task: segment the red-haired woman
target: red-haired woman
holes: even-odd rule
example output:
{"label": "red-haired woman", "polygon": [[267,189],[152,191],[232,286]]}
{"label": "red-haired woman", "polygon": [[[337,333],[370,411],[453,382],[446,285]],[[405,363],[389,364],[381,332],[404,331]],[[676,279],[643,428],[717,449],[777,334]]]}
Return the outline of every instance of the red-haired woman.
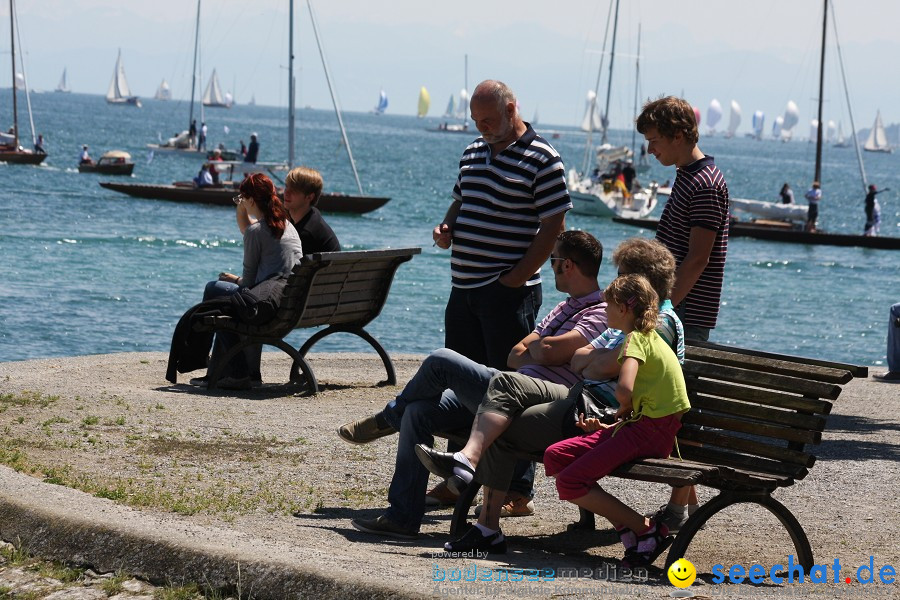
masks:
{"label": "red-haired woman", "polygon": [[[238,226],[243,235],[244,254],[242,275],[238,276],[227,272],[220,273],[218,281],[209,282],[204,293],[204,300],[231,295],[237,292],[240,287],[252,288],[261,282],[274,277],[287,276],[303,255],[300,239],[296,230],[292,224],[271,180],[261,173],[254,173],[243,181],[234,200],[237,205],[236,216]],[[253,351],[238,355],[230,362],[223,377],[217,383],[218,387],[225,389],[250,389],[252,379],[259,380],[259,346]],[[219,333],[216,337],[209,368],[210,372],[216,364],[238,340],[237,334]],[[193,385],[205,385],[207,377],[190,380]],[[250,364],[257,373],[249,373]]]}

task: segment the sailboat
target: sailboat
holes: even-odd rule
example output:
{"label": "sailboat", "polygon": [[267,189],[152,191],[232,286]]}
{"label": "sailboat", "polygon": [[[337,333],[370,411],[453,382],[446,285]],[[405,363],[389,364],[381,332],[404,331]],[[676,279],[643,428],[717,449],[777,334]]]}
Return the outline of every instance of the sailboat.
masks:
{"label": "sailboat", "polygon": [[154,97],[157,100],[165,101],[170,100],[172,96],[170,87],[166,80],[163,79]]}
{"label": "sailboat", "polygon": [[758,110],[753,113],[751,124],[753,131],[749,136],[758,140],[762,139],[765,121],[765,116],[764,111]]}
{"label": "sailboat", "polygon": [[708,129],[711,136],[715,134],[715,129],[722,117],[723,113],[722,107],[719,101],[714,98],[711,101],[707,111],[707,116],[706,120]]}
{"label": "sailboat", "polygon": [[[607,140],[608,121],[619,5],[620,0],[616,0],[613,21],[609,74],[607,86],[606,107],[602,119],[598,119],[596,107],[596,92],[588,97],[588,110],[582,125],[587,125],[588,134],[582,174],[571,168],[567,175],[567,184],[575,213],[605,217],[620,216],[632,218],[646,217],[657,205],[657,185],[654,181],[649,188],[638,187],[632,162],[633,151],[626,146],[613,147]],[[602,133],[601,144],[596,151],[594,168],[589,172],[588,163],[593,149],[592,134],[599,120]],[[631,190],[626,182],[625,174],[629,168],[632,172]],[[599,88],[603,67],[601,58],[596,87]]]}
{"label": "sailboat", "polygon": [[850,146],[850,145],[845,138],[842,128],[842,123],[838,121],[836,140],[833,146],[839,148],[845,148]]}
{"label": "sailboat", "polygon": [[202,104],[207,107],[226,108],[231,108],[232,102],[229,94],[223,94],[219,81],[216,70],[213,69],[210,79],[202,99]]}
{"label": "sailboat", "polygon": [[448,133],[471,134],[468,123],[469,109],[469,95],[467,90],[468,84],[468,57],[466,53],[464,57],[464,87],[459,91],[458,102],[451,93],[451,95],[445,112],[443,116],[446,119],[462,120],[462,123],[453,123],[443,122],[436,128],[430,128],[429,131]]}
{"label": "sailboat", "polygon": [[[736,199],[730,198],[731,206],[755,215],[771,218],[799,221],[806,221],[807,217],[808,207],[804,205]],[[816,154],[813,181],[822,182],[822,151],[824,144],[824,126],[822,118],[824,87],[825,58],[828,11],[828,0],[823,0],[823,21],[820,72],[816,125],[814,135],[816,142]],[[777,239],[765,237],[774,229],[784,230],[795,235],[795,239],[791,240],[791,235],[787,235],[780,241],[799,241],[804,240],[808,243],[815,243],[815,236],[832,237],[817,230],[806,232],[795,230],[784,224],[756,223],[746,235],[768,239]],[[853,135],[857,152],[857,156],[863,191],[867,188],[866,176],[858,143]],[[852,112],[845,80],[845,91],[852,128],[853,124]],[[838,44],[838,56],[843,74],[843,62]],[[789,102],[788,106],[789,110],[794,102]],[[876,119],[876,125],[880,120],[880,114]],[[862,236],[842,236],[846,237],[864,237]],[[786,120],[790,111],[786,111]],[[839,134],[842,138],[842,133],[839,128]],[[777,213],[784,210],[784,214]],[[835,26],[835,36],[837,31]]]}
{"label": "sailboat", "polygon": [[[12,93],[13,125],[10,133],[0,133],[0,162],[16,164],[40,164],[47,157],[46,153],[36,152],[22,148],[20,144],[17,107],[17,93],[15,64],[16,60],[15,47],[15,29],[16,17],[14,1],[10,0],[10,36],[12,64]],[[30,101],[26,84],[24,88],[29,109],[29,119],[31,119]],[[32,137],[34,128],[32,123]]]}
{"label": "sailboat", "polygon": [[423,118],[427,115],[430,105],[430,96],[426,88],[422,86],[419,92],[417,107],[417,118]]}
{"label": "sailboat", "polygon": [[69,88],[67,78],[67,71],[65,67],[64,69],[59,82],[54,92],[63,93],[70,93],[71,89]]}
{"label": "sailboat", "polygon": [[876,118],[868,138],[863,147],[864,150],[872,152],[892,153],[892,149],[888,144],[885,131],[880,113],[880,110],[877,110]]}
{"label": "sailboat", "polygon": [[190,135],[190,126],[194,121],[194,107],[196,92],[198,66],[201,5],[201,0],[197,0],[197,5],[195,27],[195,38],[193,58],[191,94],[188,124],[188,128],[163,141],[160,133],[158,143],[147,144],[147,147],[153,151],[175,152],[196,156],[196,139]]}
{"label": "sailboat", "polygon": [[127,104],[140,108],[142,104],[137,96],[132,95],[125,76],[124,68],[121,56],[121,49],[119,49],[113,76],[106,96],[107,103],[114,104]]}
{"label": "sailboat", "polygon": [[384,113],[388,106],[388,98],[386,92],[382,88],[379,94],[379,98],[376,106],[372,112],[378,115],[384,114]]}

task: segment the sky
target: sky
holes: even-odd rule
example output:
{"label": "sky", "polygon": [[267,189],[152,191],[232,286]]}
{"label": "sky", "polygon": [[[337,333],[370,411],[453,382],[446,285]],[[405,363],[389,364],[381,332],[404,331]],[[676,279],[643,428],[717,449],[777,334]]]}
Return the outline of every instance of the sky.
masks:
{"label": "sky", "polygon": [[[371,111],[383,87],[389,98],[388,113],[414,115],[419,88],[425,85],[433,101],[428,115],[441,116],[450,96],[465,86],[464,57],[468,56],[468,89],[487,77],[503,80],[515,90],[526,121],[538,114],[542,124],[575,125],[581,122],[588,90],[595,88],[610,4],[609,0],[518,0],[458,0],[449,4],[416,0],[312,0],[341,108],[348,111]],[[620,7],[611,97],[611,127],[627,128],[633,114],[638,25],[641,29],[639,98],[682,94],[707,117],[707,107],[714,97],[724,106],[726,123],[730,101],[737,100],[743,111],[742,131],[749,130],[750,114],[762,109],[769,124],[792,99],[801,113],[796,135],[806,137],[816,105],[822,0],[677,0],[623,0]],[[106,94],[119,47],[132,93],[150,98],[165,77],[177,98],[189,98],[196,8],[194,0],[17,0],[17,12],[30,89],[53,90],[65,68],[74,92]],[[288,0],[203,0],[200,23],[202,88],[215,67],[223,88],[242,104],[254,97],[258,104],[287,106]],[[900,57],[900,2],[885,0],[832,0],[857,129],[870,127],[879,108],[886,124],[900,122],[900,84],[895,63]],[[297,106],[332,108],[305,0],[295,0],[295,73],[298,83]],[[848,132],[849,121],[834,48],[830,42],[826,62],[825,120],[841,121]],[[10,82],[8,3],[0,1],[0,88]],[[607,50],[599,92],[605,102],[609,62]]]}

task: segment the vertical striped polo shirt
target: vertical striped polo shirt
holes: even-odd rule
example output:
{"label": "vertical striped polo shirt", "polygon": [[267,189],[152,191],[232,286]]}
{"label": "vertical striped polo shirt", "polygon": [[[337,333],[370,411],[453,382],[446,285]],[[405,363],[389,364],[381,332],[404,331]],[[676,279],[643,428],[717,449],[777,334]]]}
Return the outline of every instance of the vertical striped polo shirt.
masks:
{"label": "vertical striped polo shirt", "polygon": [[[526,123],[526,132],[508,147],[493,157],[489,143],[480,137],[466,148],[460,161],[459,175],[452,193],[453,200],[461,202],[460,210],[452,231],[451,273],[453,286],[459,288],[476,288],[493,282],[510,269],[523,257],[539,230],[541,220],[568,211],[572,206],[566,186],[564,166],[556,150]],[[525,285],[534,285],[541,282],[539,269]]]}
{"label": "vertical striped polo shirt", "polygon": [[691,227],[699,227],[715,231],[716,235],[707,266],[684,300],[684,324],[714,329],[719,309],[726,257],[729,227],[729,195],[724,176],[715,165],[713,156],[706,156],[688,165],[677,169],[676,178],[658,225],[656,239],[665,245],[672,253],[679,268],[688,253]]}

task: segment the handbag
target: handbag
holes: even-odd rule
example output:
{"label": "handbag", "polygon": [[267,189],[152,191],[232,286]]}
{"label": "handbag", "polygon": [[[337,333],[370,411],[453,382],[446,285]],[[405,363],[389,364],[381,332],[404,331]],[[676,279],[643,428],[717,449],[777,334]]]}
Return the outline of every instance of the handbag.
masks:
{"label": "handbag", "polygon": [[596,384],[587,384],[583,381],[572,388],[572,393],[576,395],[576,408],[575,419],[578,420],[580,414],[584,414],[585,419],[596,418],[603,424],[612,425],[617,421],[616,414],[619,409],[619,405],[614,396]]}

